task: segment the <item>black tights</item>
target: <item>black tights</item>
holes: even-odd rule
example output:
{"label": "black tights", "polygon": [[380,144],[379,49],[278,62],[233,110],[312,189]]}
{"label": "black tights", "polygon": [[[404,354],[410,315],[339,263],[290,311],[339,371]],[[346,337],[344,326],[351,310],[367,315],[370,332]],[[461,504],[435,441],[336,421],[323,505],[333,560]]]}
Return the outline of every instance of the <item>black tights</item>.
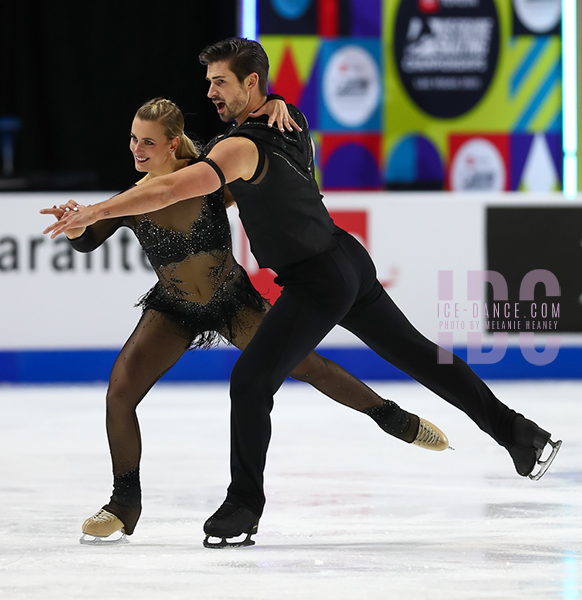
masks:
{"label": "black tights", "polygon": [[437,346],[428,340],[415,329],[382,288],[376,278],[375,268],[365,249],[350,235],[340,235],[336,249],[295,265],[279,274],[279,281],[284,287],[281,295],[264,319],[257,332],[237,361],[231,375],[231,483],[228,489],[227,500],[247,508],[260,516],[264,507],[263,474],[271,431],[270,414],[273,404],[273,396],[289,373],[324,337],[337,323],[351,331],[382,357],[464,412],[483,430],[504,446],[512,442],[512,428],[516,413],[500,402],[467,364],[456,356],[452,365],[437,363]]}

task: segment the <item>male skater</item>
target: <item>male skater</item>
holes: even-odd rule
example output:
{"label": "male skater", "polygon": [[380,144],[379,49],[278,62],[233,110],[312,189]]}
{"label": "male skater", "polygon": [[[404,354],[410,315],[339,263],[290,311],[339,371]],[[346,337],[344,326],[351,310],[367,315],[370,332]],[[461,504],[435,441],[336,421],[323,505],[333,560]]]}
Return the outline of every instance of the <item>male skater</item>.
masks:
{"label": "male skater", "polygon": [[[314,176],[313,149],[305,118],[299,110],[289,105],[291,116],[303,131],[282,132],[267,126],[266,118],[253,119],[248,116],[266,103],[268,58],[258,42],[233,37],[204,49],[199,60],[208,67],[209,95],[223,121],[236,121],[224,136],[220,136],[202,162],[154,180],[94,206],[80,209],[44,230],[53,237],[71,227],[86,226],[98,220],[158,210],[183,199],[210,193],[228,183],[259,266],[274,269],[283,291],[231,372],[231,481],[224,504],[205,522],[206,546],[217,547],[229,546],[226,540],[247,533],[243,546],[255,543],[249,537],[256,532],[265,503],[263,474],[271,430],[269,423],[274,394],[292,370],[337,323],[354,333],[379,355],[464,412],[510,454],[518,474],[538,479],[552,463],[561,442],[553,442],[548,432],[500,402],[464,361],[455,356],[452,364],[437,364],[438,347],[418,333],[378,283],[374,266],[365,249],[350,235],[335,226],[322,202]],[[553,447],[549,458],[542,462],[541,453],[548,443]],[[219,544],[208,543],[208,536],[222,538]]]}

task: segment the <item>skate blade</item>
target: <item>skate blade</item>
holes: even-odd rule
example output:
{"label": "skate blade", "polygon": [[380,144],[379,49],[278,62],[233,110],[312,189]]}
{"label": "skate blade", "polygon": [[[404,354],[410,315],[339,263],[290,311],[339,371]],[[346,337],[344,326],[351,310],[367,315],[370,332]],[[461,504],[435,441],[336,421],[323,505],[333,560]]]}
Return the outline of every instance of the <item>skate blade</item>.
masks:
{"label": "skate blade", "polygon": [[[247,547],[255,545],[255,541],[251,539],[251,535],[255,532],[247,534],[245,539],[234,541],[227,541],[235,538],[218,538],[213,536],[207,535],[203,542],[204,548],[217,549],[230,548]],[[211,538],[221,540],[218,542],[214,542],[210,541]]]}
{"label": "skate blade", "polygon": [[79,543],[83,545],[120,545],[129,544],[130,542],[126,535],[120,531],[119,531],[107,537],[100,537],[92,536],[89,534],[84,533],[79,540]]}
{"label": "skate blade", "polygon": [[551,465],[555,458],[562,444],[561,440],[554,442],[549,438],[548,443],[552,449],[550,454],[546,460],[541,460],[538,456],[536,463],[541,468],[535,473],[531,473],[527,476],[532,480],[537,481],[544,475]]}

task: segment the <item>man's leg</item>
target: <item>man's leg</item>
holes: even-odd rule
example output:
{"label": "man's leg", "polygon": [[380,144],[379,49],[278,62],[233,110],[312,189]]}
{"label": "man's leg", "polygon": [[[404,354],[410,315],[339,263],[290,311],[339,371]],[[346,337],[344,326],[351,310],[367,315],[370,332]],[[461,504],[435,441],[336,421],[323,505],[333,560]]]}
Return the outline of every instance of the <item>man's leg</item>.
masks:
{"label": "man's leg", "polygon": [[271,431],[270,414],[273,404],[273,396],[285,379],[347,312],[352,304],[358,289],[356,272],[341,272],[331,252],[318,256],[295,267],[282,277],[284,288],[282,294],[265,317],[254,336],[240,356],[231,373],[231,480],[225,504],[205,523],[204,530],[207,535],[226,538],[254,532],[264,506],[263,474]]}
{"label": "man's leg", "polygon": [[465,413],[484,431],[500,443],[507,442],[511,437],[511,429],[516,413],[498,400],[487,386],[462,359],[453,354],[453,364],[438,364],[438,346],[417,331],[378,283],[377,298],[372,303],[354,310],[345,317],[340,324],[352,332],[380,356]]}
{"label": "man's leg", "polygon": [[[337,402],[358,411],[363,412],[372,418],[386,433],[409,443],[415,443],[429,450],[442,450],[448,448],[448,441],[445,435],[435,426],[398,406],[395,402],[381,398],[377,393],[336,363],[313,351],[288,375],[294,379],[308,383],[316,389]],[[239,349],[244,350],[258,329],[267,311],[259,312],[249,307],[240,312],[232,331],[232,336],[223,333],[228,340]],[[421,444],[418,435],[422,424],[423,431],[428,428],[435,434]]]}
{"label": "man's leg", "polygon": [[[552,459],[559,446],[550,441],[550,434],[540,428],[499,401],[488,387],[463,360],[453,354],[453,364],[438,364],[438,347],[416,330],[383,289],[375,277],[375,270],[367,253],[355,239],[348,237],[343,244],[362,274],[361,292],[355,304],[340,324],[355,334],[379,355],[464,412],[484,431],[508,450],[520,475],[530,475],[548,441],[553,447]],[[543,474],[551,461],[541,465]]]}

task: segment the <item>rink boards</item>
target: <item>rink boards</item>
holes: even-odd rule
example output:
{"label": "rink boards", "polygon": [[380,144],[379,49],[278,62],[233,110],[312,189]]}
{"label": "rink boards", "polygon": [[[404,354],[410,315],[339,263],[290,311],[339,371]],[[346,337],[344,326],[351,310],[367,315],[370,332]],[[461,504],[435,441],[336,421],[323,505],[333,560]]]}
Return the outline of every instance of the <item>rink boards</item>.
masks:
{"label": "rink boards", "polygon": [[[324,199],[336,223],[356,236],[367,247],[377,267],[379,281],[422,334],[462,354],[478,373],[487,378],[579,378],[582,374],[582,268],[582,252],[577,224],[582,213],[582,201],[566,201],[561,195],[485,195],[366,193],[329,193]],[[68,200],[69,194],[4,194],[0,198],[0,382],[94,381],[107,379],[114,357],[135,326],[140,314],[133,304],[155,283],[155,277],[130,230],[123,228],[102,248],[87,256],[73,252],[64,238],[49,239],[41,233],[51,219],[38,214],[38,209]],[[365,379],[397,379],[405,376],[382,361],[346,331],[336,327],[322,343],[319,349]],[[175,380],[226,380],[239,351],[223,346],[186,355],[166,377]],[[258,270],[234,207],[230,209],[234,253],[261,292],[275,297],[279,290],[268,273]],[[106,193],[72,194],[79,203],[94,203],[109,197]],[[523,275],[532,271],[539,281],[530,284],[536,295],[527,302]],[[480,282],[487,270],[499,273],[491,287]],[[509,290],[504,299],[502,281]]]}

